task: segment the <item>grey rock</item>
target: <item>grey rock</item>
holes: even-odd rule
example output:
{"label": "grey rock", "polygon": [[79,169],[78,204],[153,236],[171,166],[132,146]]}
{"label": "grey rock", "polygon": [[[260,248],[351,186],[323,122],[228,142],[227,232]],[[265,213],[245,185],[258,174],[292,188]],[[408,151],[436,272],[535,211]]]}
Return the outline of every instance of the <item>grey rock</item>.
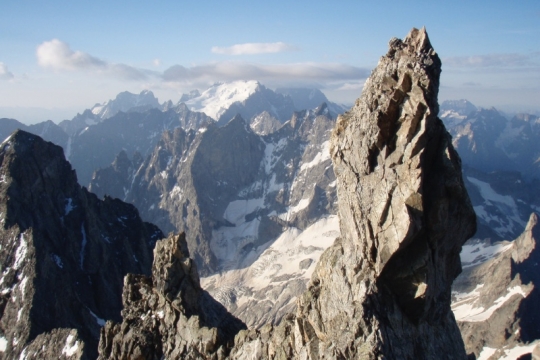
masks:
{"label": "grey rock", "polygon": [[459,253],[462,245],[475,231],[475,216],[461,178],[460,159],[451,144],[451,139],[438,117],[437,94],[440,69],[440,61],[431,46],[425,30],[413,29],[404,41],[393,39],[388,54],[382,58],[365,85],[363,94],[351,111],[339,117],[332,139],[331,153],[338,182],[338,202],[342,237],[322,255],[306,292],[298,301],[297,315],[284,318],[279,326],[238,334],[231,358],[245,358],[257,348],[259,358],[385,358],[389,359],[422,358],[466,358],[463,342],[450,309],[450,285],[460,271]]}
{"label": "grey rock", "polygon": [[0,272],[0,322],[1,336],[8,342],[3,357],[12,358],[25,354],[39,359],[54,354],[62,355],[51,348],[53,341],[71,346],[70,351],[85,359],[96,358],[100,328],[106,319],[120,319],[122,278],[129,272],[150,273],[153,245],[163,235],[157,227],[141,221],[137,211],[133,206],[107,197],[101,200],[78,185],[75,172],[65,159],[61,148],[19,129],[0,145]]}
{"label": "grey rock", "polygon": [[452,307],[465,343],[467,352],[477,357],[484,351],[493,351],[492,359],[502,358],[506,351],[524,346],[540,339],[540,330],[537,325],[540,321],[540,312],[537,307],[540,300],[540,276],[537,269],[540,258],[538,216],[532,213],[523,233],[512,242],[491,243],[477,240],[467,242],[461,255],[464,268],[463,272],[456,280],[453,286],[453,300]]}
{"label": "grey rock", "polygon": [[184,234],[176,236],[172,235],[158,242],[154,251],[154,262],[152,272],[152,278],[143,276],[129,275],[125,277],[123,297],[124,309],[122,313],[123,321],[119,325],[109,321],[102,330],[98,359],[221,359],[225,357],[233,342],[234,336],[246,326],[227,312],[223,306],[214,300],[200,288],[198,273],[194,261],[190,259]]}

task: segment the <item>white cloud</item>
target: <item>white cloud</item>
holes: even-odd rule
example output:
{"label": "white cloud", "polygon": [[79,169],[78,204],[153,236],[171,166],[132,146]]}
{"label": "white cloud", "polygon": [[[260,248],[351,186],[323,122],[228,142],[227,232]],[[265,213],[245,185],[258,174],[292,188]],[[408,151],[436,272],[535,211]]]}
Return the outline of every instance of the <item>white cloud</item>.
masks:
{"label": "white cloud", "polygon": [[161,66],[161,60],[157,58],[153,60],[153,64],[156,68],[157,67]]}
{"label": "white cloud", "polygon": [[250,55],[257,54],[276,53],[295,50],[297,47],[281,42],[276,42],[274,43],[252,43],[236,44],[232,46],[228,47],[220,47],[216,46],[212,47],[211,51],[216,54],[235,55]]}
{"label": "white cloud", "polygon": [[334,81],[340,81],[364,79],[369,75],[369,70],[348,65],[332,63],[302,63],[288,64],[266,65],[248,63],[232,62],[220,62],[216,63],[195,66],[188,68],[181,65],[174,65],[163,72],[163,80],[167,82],[174,82],[182,84],[194,84],[206,82],[242,80],[249,79],[256,79],[260,81],[285,82],[319,82],[326,83]]}
{"label": "white cloud", "polygon": [[79,51],[73,51],[69,46],[69,45],[57,39],[53,39],[53,40],[45,42],[38,46],[36,53],[39,65],[46,68],[50,68],[58,70],[77,70],[93,68],[102,69],[108,65],[105,62],[86,53]]}
{"label": "white cloud", "polygon": [[14,77],[13,73],[9,71],[7,65],[6,65],[2,62],[0,62],[0,80],[10,80],[14,78]]}
{"label": "white cloud", "polygon": [[491,54],[474,56],[458,57],[453,57],[443,58],[443,65],[451,67],[455,67],[466,68],[471,67],[475,68],[484,67],[498,67],[503,68],[518,67],[539,66],[537,59],[538,53],[530,54],[503,53],[501,54]]}
{"label": "white cloud", "polygon": [[147,70],[138,69],[134,67],[124,64],[119,64],[109,63],[82,51],[73,51],[68,44],[57,39],[54,39],[43,43],[37,47],[36,54],[39,65],[45,68],[49,68],[62,71],[91,71],[115,76],[122,79],[133,80],[145,80],[151,72]]}
{"label": "white cloud", "polygon": [[[300,63],[267,65],[251,63],[228,61],[210,63],[188,67],[180,65],[175,65],[162,72],[146,69],[141,69],[125,64],[108,62],[85,52],[72,50],[67,43],[57,39],[45,42],[38,46],[36,52],[38,64],[44,68],[60,71],[77,71],[109,77],[154,83],[161,82],[166,87],[183,87],[202,88],[218,81],[224,82],[238,80],[254,79],[262,82],[270,86],[288,86],[292,84],[299,86],[305,85],[321,87],[329,86],[338,87],[347,82],[346,87],[356,87],[356,83],[368,77],[371,70],[338,63]],[[244,52],[277,51],[290,47],[282,42],[272,44],[244,44],[234,51],[238,53]],[[154,59],[153,66],[160,66],[162,62],[158,59]]]}
{"label": "white cloud", "polygon": [[363,81],[358,81],[356,82],[349,82],[345,83],[342,85],[337,89],[335,90],[341,91],[358,90],[362,90],[365,82]]}

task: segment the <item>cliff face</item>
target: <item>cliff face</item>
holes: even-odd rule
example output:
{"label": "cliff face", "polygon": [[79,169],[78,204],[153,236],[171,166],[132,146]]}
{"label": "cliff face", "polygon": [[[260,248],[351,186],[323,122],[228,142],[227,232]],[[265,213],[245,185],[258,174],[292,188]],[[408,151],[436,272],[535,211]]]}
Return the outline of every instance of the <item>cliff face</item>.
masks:
{"label": "cliff face", "polygon": [[[287,357],[372,358],[403,359],[466,358],[464,345],[450,307],[451,283],[461,270],[459,255],[462,244],[475,232],[475,216],[461,177],[460,159],[451,144],[451,139],[438,117],[437,94],[441,64],[424,30],[413,29],[404,41],[392,38],[388,54],[382,58],[366,83],[362,95],[351,110],[339,118],[331,142],[331,154],[338,183],[338,203],[342,237],[321,256],[307,292],[298,301],[298,312],[274,329],[268,329],[271,340],[261,344],[263,358],[279,353]],[[232,355],[240,358],[263,337],[263,332],[240,339]]]}
{"label": "cliff face", "polygon": [[[429,359],[466,359],[464,344],[450,308],[451,283],[461,270],[459,254],[463,243],[474,233],[476,225],[474,212],[462,181],[460,160],[451,143],[451,139],[438,116],[437,96],[441,63],[424,30],[413,29],[404,41],[392,38],[388,54],[382,58],[366,84],[363,92],[353,109],[339,118],[331,140],[330,150],[338,183],[338,204],[342,237],[322,254],[307,290],[297,301],[297,312],[284,317],[278,326],[266,325],[259,330],[239,331],[232,348],[225,346],[218,352],[213,344],[208,353],[200,353],[203,342],[190,335],[184,338],[192,349],[191,358],[218,358],[227,356],[232,359],[270,358],[287,359],[294,358]],[[110,348],[125,348],[123,355],[110,358],[127,358],[134,347],[121,339],[123,334],[140,332],[143,327],[124,318],[124,322],[112,331],[102,334],[101,356],[111,356]],[[183,299],[182,290],[155,310],[156,314]],[[158,293],[163,274],[153,272],[153,291]],[[176,335],[181,337],[187,326],[185,320],[177,322]],[[126,309],[140,308],[136,301],[125,301]],[[205,315],[202,307],[189,318],[196,319]],[[147,358],[158,357],[166,352],[153,351]],[[112,347],[107,345],[113,338],[119,341]],[[146,290],[138,290],[136,296],[145,296]],[[126,287],[136,283],[128,277]],[[170,353],[170,358],[183,356]],[[155,257],[161,256],[157,247]]]}
{"label": "cliff face", "polygon": [[195,263],[190,257],[184,233],[178,236],[172,235],[158,242],[154,251],[155,257],[151,277],[131,274],[125,277],[123,297],[124,309],[122,313],[123,321],[120,325],[109,322],[102,328],[99,359],[200,359],[223,358],[232,345],[235,334],[246,326],[228,313],[225,308],[200,287],[199,277]]}
{"label": "cliff face", "polygon": [[510,354],[516,358],[531,352],[536,346],[540,347],[540,329],[538,325],[540,321],[540,310],[538,306],[540,299],[540,274],[537,268],[540,261],[540,249],[538,245],[540,234],[537,215],[533,213],[523,233],[512,242],[500,242],[492,244],[478,240],[468,241],[461,254],[464,271],[454,282],[452,296],[454,301],[452,307],[468,353],[473,353],[477,358],[494,359],[504,358]]}
{"label": "cliff face", "polygon": [[152,247],[163,235],[157,227],[141,221],[137,211],[133,206],[107,197],[102,201],[78,185],[75,173],[65,159],[61,148],[23,131],[17,131],[0,145],[0,353],[0,357],[8,359],[24,354],[27,359],[61,357],[96,358],[100,327],[109,319],[120,320],[122,280],[127,273],[149,273],[152,262]]}

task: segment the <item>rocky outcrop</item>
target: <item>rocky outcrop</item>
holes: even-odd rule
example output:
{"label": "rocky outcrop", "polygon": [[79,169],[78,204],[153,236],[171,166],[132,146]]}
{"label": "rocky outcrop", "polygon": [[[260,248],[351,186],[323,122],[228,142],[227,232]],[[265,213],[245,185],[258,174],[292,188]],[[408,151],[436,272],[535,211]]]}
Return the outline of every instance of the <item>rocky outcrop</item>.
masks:
{"label": "rocky outcrop", "polygon": [[[437,117],[437,97],[440,63],[424,30],[413,29],[404,41],[392,39],[389,50],[367,82],[362,95],[352,110],[339,118],[330,146],[338,180],[339,210],[342,237],[323,253],[316,267],[307,291],[298,299],[296,313],[285,316],[277,326],[269,324],[258,330],[243,330],[236,335],[234,347],[216,351],[216,345],[197,334],[206,328],[187,325],[199,321],[203,313],[197,312],[176,324],[175,341],[159,342],[171,337],[170,325],[152,325],[154,330],[142,331],[150,327],[139,324],[142,310],[120,325],[108,325],[101,337],[101,357],[122,358],[142,354],[148,358],[165,357],[215,358],[227,356],[232,359],[304,358],[421,359],[445,358],[465,359],[466,355],[462,339],[450,308],[450,289],[452,282],[461,270],[459,255],[462,244],[475,232],[475,216],[461,177],[460,160],[442,123]],[[167,273],[154,271],[151,288],[149,279],[134,292],[148,307],[131,304],[131,309],[149,309],[155,323],[163,324],[159,314],[167,314],[175,301],[183,305],[190,289],[168,298],[158,284],[169,282]],[[141,346],[120,334],[147,334],[151,339],[143,343],[160,345]],[[181,305],[174,318],[188,314],[187,306]],[[179,353],[164,352],[174,344],[178,344]],[[155,259],[164,255],[156,247]],[[128,279],[129,284],[139,284],[143,281]],[[183,352],[190,341],[190,354]],[[191,273],[192,266],[186,266],[184,272]],[[128,284],[124,299],[131,291]]]}
{"label": "rocky outcrop", "polygon": [[0,145],[0,268],[0,347],[3,351],[3,358],[9,359],[24,355],[29,359],[64,357],[92,359],[96,357],[100,328],[107,319],[120,320],[122,280],[127,273],[149,273],[152,261],[152,250],[156,241],[164,236],[158,228],[141,220],[136,209],[131,205],[107,197],[101,200],[78,185],[75,172],[65,159],[61,148],[23,131],[17,131]]}
{"label": "rocky outcrop", "polygon": [[184,234],[177,236],[172,235],[156,244],[151,278],[146,276],[130,275],[125,277],[123,297],[124,309],[122,313],[123,321],[120,325],[109,321],[102,330],[99,359],[221,359],[226,356],[238,331],[246,327],[243,323],[228,313],[223,306],[208,295],[200,286],[198,273],[194,261],[190,259]]}
{"label": "rocky outcrop", "polygon": [[331,153],[338,182],[338,202],[342,237],[321,256],[307,292],[298,301],[298,313],[285,318],[278,327],[269,327],[239,334],[231,358],[245,358],[256,350],[259,358],[376,358],[399,359],[466,358],[464,346],[450,307],[450,289],[452,282],[461,270],[459,255],[462,244],[475,232],[475,216],[461,178],[460,159],[451,144],[451,139],[438,117],[437,93],[439,84],[440,60],[432,48],[425,30],[413,29],[404,41],[392,38],[389,51],[367,81],[361,97],[351,111],[340,117],[332,138]]}
{"label": "rocky outcrop", "polygon": [[179,128],[164,133],[153,152],[138,168],[132,165],[126,155],[121,153],[111,166],[96,172],[90,188],[99,194],[107,193],[133,203],[139,210],[142,218],[156,224],[166,232],[185,232],[189,249],[203,277],[201,282],[208,291],[230,311],[251,326],[261,326],[270,321],[278,322],[284,314],[294,311],[296,297],[304,292],[320,254],[329,246],[338,235],[336,196],[336,183],[328,150],[331,132],[336,123],[325,104],[314,110],[298,112],[277,130],[265,136],[256,135],[241,117],[237,117],[224,127],[211,125],[198,131],[185,131]]}
{"label": "rocky outcrop", "polygon": [[138,152],[134,153],[131,160],[123,149],[117,156],[111,165],[105,168],[96,170],[88,187],[89,191],[101,198],[108,196],[121,199],[125,198],[129,189],[129,185],[132,181],[137,170],[139,168],[143,161],[142,155]]}
{"label": "rocky outcrop", "polygon": [[540,257],[538,216],[533,212],[523,233],[513,242],[500,242],[492,244],[488,242],[476,240],[467,242],[461,254],[464,271],[455,281],[452,294],[453,300],[452,307],[466,346],[467,352],[483,359],[499,359],[512,354],[513,358],[531,353],[540,338],[540,312],[538,306],[540,299],[540,276],[538,269]]}

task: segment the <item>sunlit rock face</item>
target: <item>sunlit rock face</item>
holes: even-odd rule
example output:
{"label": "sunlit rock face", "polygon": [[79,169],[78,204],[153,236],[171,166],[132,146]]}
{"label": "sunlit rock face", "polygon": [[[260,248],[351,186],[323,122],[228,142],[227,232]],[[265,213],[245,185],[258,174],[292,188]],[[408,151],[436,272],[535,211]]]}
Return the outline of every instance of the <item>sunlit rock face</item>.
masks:
{"label": "sunlit rock face", "polygon": [[233,352],[234,357],[242,358],[259,342],[262,348],[261,357],[283,354],[287,357],[370,358],[404,359],[411,358],[466,358],[464,345],[450,307],[450,289],[452,282],[461,271],[459,255],[462,245],[475,231],[475,216],[462,180],[460,160],[451,143],[451,138],[438,117],[437,96],[441,63],[424,30],[413,29],[404,41],[392,38],[389,50],[367,81],[362,94],[351,111],[339,117],[332,138],[330,150],[338,183],[338,204],[342,236],[321,256],[307,292],[298,300],[298,314],[287,318],[276,328],[262,329],[257,336],[251,334],[239,339]]}

